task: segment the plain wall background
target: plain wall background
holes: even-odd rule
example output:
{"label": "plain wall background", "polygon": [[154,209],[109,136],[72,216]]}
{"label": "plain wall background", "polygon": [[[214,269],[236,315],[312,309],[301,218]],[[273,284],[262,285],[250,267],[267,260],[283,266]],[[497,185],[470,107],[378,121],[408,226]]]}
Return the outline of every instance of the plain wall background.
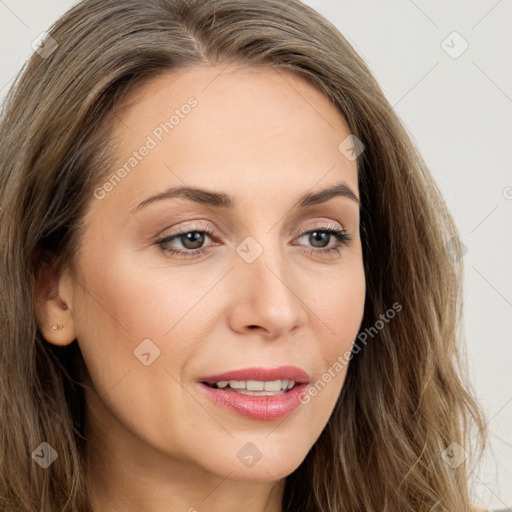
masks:
{"label": "plain wall background", "polygon": [[[465,324],[468,341],[467,349],[471,374],[478,399],[487,413],[491,435],[491,444],[482,466],[473,476],[478,495],[477,504],[498,509],[512,507],[512,167],[510,152],[512,139],[512,0],[474,0],[443,2],[439,0],[305,0],[335,24],[367,63],[430,167],[457,222],[462,240],[467,249],[465,256]],[[0,102],[4,97],[12,80],[32,51],[31,42],[75,2],[68,0],[0,0]]]}

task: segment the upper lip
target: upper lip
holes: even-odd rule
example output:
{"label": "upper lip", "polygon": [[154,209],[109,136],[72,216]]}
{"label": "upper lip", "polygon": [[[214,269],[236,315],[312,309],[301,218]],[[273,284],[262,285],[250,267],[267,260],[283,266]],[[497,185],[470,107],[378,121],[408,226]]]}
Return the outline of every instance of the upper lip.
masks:
{"label": "upper lip", "polygon": [[264,381],[287,380],[292,380],[298,383],[308,383],[310,380],[308,373],[298,367],[290,366],[282,366],[275,368],[253,367],[229,371],[221,374],[212,375],[200,378],[199,382],[213,383],[232,380],[243,381],[251,380]]}

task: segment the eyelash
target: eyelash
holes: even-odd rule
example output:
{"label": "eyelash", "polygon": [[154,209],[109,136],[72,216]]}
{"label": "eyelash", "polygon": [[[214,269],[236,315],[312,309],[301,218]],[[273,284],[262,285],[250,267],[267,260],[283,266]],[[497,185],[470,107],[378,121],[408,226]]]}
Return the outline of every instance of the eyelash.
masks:
{"label": "eyelash", "polygon": [[[204,228],[204,226],[195,226],[197,227],[187,228],[161,239],[155,242],[163,252],[169,254],[177,256],[181,258],[190,258],[201,255],[207,252],[209,248],[190,249],[185,251],[174,249],[164,248],[165,245],[183,235],[190,233],[198,233],[207,234],[211,239],[215,238],[215,232]],[[339,255],[339,250],[343,245],[348,246],[352,239],[344,229],[335,229],[331,227],[319,226],[302,232],[295,238],[300,238],[305,235],[315,232],[324,232],[334,236],[339,242],[333,247],[308,250],[304,251],[310,254],[330,254],[336,251]]]}

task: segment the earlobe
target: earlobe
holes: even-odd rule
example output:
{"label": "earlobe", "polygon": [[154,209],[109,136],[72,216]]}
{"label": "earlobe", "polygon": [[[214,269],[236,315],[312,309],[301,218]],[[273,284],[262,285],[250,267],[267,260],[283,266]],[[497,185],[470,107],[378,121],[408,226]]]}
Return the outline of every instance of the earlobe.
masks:
{"label": "earlobe", "polygon": [[73,342],[76,338],[72,313],[69,303],[69,299],[64,300],[62,296],[62,279],[57,272],[52,272],[50,264],[44,258],[40,258],[35,264],[35,310],[39,329],[44,339],[50,343],[61,346],[67,345]]}
{"label": "earlobe", "polygon": [[55,345],[62,346],[68,345],[73,342],[76,338],[74,330],[72,324],[69,325],[69,327],[64,324],[60,323],[48,324],[41,324],[41,322],[38,322],[41,333],[45,340]]}

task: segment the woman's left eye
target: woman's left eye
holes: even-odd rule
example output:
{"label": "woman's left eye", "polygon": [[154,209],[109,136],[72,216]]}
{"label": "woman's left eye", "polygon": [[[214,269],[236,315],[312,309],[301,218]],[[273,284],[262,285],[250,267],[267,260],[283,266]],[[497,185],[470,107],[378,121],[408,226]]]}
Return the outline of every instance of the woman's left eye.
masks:
{"label": "woman's left eye", "polygon": [[[203,247],[205,236],[211,238],[215,233],[201,227],[200,229],[190,228],[173,234],[157,241],[156,243],[164,253],[172,254],[184,258],[197,256],[206,253],[209,247]],[[308,236],[308,240],[312,241],[313,244],[319,244],[312,250],[307,250],[308,253],[316,254],[339,253],[339,249],[344,245],[349,245],[351,238],[344,229],[334,229],[320,226],[300,233],[295,239],[299,239]],[[182,245],[183,249],[170,248],[169,243],[175,240],[179,241]],[[330,247],[324,247],[324,241],[328,246],[329,239],[334,236],[336,239],[336,244]]]}

